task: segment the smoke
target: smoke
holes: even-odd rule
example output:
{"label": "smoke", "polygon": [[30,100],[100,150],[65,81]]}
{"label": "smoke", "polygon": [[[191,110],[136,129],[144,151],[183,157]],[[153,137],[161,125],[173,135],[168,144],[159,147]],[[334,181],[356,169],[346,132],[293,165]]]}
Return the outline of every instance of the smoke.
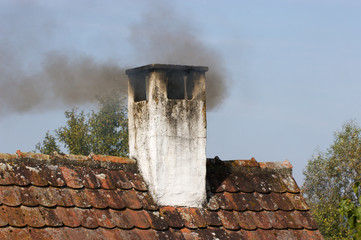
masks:
{"label": "smoke", "polygon": [[[126,96],[127,83],[124,71],[125,67],[120,66],[114,61],[98,61],[89,55],[80,54],[76,50],[71,53],[59,50],[48,52],[42,55],[41,65],[32,64],[37,60],[36,53],[44,52],[42,46],[58,37],[54,32],[59,24],[49,16],[40,15],[36,10],[40,6],[30,6],[23,2],[27,18],[23,17],[22,12],[17,12],[4,16],[0,24],[0,113],[20,113],[32,111],[44,111],[68,105],[80,105],[95,102],[95,96],[105,94],[115,90]],[[163,2],[156,3],[152,2],[138,23],[129,26],[129,43],[134,49],[133,57],[137,58],[136,65],[131,64],[135,67],[141,64],[154,63],[197,65],[209,66],[210,70],[207,74],[207,108],[211,109],[219,106],[226,95],[227,85],[222,57],[213,49],[206,46],[199,37],[201,32],[195,28],[188,16],[180,16]],[[110,56],[120,58],[125,56]]]}
{"label": "smoke", "polygon": [[209,68],[206,79],[207,109],[213,109],[219,106],[227,95],[227,88],[228,82],[226,74],[226,69],[221,55],[215,50],[205,45],[200,38],[202,32],[194,26],[194,23],[189,16],[182,16],[178,14],[164,1],[159,1],[149,6],[148,10],[143,16],[141,22],[135,25],[131,26],[131,42],[137,54],[138,60],[142,61],[146,60],[150,63],[163,63],[193,65],[208,66]]}

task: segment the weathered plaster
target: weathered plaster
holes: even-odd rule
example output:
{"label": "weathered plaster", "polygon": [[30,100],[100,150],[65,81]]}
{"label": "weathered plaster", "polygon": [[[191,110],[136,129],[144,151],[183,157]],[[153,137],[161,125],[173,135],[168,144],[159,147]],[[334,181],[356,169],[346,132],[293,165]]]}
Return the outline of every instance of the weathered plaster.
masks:
{"label": "weathered plaster", "polygon": [[[152,195],[160,205],[199,207],[205,201],[206,195],[205,181],[206,177],[206,115],[205,92],[205,72],[191,72],[194,82],[193,99],[167,99],[167,71],[163,69],[148,70],[147,83],[147,100],[134,102],[133,94],[134,89],[129,85],[128,109],[129,125],[129,142],[130,158],[136,159],[141,173],[148,185]],[[136,73],[129,76],[130,80],[136,80]]]}

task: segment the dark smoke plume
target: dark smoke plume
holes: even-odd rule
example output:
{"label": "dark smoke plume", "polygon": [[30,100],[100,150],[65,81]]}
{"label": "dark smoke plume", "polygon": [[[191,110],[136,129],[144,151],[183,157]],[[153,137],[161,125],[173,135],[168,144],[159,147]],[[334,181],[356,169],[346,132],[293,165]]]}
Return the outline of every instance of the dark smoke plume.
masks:
{"label": "dark smoke plume", "polygon": [[[115,90],[125,95],[127,91],[127,81],[124,73],[125,67],[118,66],[114,61],[100,62],[87,55],[80,55],[75,53],[69,54],[62,51],[53,51],[46,54],[41,65],[34,69],[28,67],[32,62],[29,57],[36,49],[45,44],[43,39],[51,39],[51,30],[58,25],[51,19],[40,19],[35,12],[32,17],[22,18],[18,15],[14,16],[7,16],[5,25],[0,23],[0,61],[0,114],[14,112],[43,111],[68,105],[79,105],[94,102],[96,95],[101,95]],[[130,43],[134,48],[134,55],[138,62],[128,63],[133,67],[149,63],[160,63],[210,66],[210,70],[207,74],[207,108],[211,109],[219,105],[226,95],[226,85],[225,70],[221,56],[214,50],[204,45],[199,37],[199,32],[193,25],[188,16],[179,16],[168,6],[163,2],[149,4],[149,9],[138,24],[129,26],[130,34]],[[31,26],[32,31],[28,30],[26,22],[33,21],[37,24]],[[26,59],[21,53],[30,53]],[[43,25],[54,22],[51,27]],[[124,56],[111,56],[120,58]]]}
{"label": "dark smoke plume", "polygon": [[194,25],[189,16],[180,16],[164,1],[159,1],[155,4],[151,5],[149,11],[144,14],[141,22],[131,27],[131,41],[137,53],[139,62],[145,60],[151,63],[164,63],[173,64],[196,65],[209,66],[209,71],[206,76],[207,90],[207,109],[213,109],[221,104],[227,93],[227,80],[226,71],[222,58],[218,52],[202,43],[200,37],[201,33]]}

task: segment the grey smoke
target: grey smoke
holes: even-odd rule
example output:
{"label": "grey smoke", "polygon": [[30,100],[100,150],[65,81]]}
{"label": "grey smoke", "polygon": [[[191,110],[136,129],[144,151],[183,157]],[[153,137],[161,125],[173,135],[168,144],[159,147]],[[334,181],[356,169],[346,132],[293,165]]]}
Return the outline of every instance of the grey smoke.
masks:
{"label": "grey smoke", "polygon": [[[78,105],[90,103],[95,101],[95,96],[107,93],[116,90],[125,95],[127,91],[127,81],[124,73],[125,67],[117,65],[115,61],[99,61],[88,55],[58,51],[48,52],[43,58],[42,63],[33,70],[27,66],[32,64],[24,61],[20,51],[27,52],[24,48],[35,49],[44,43],[44,38],[48,37],[49,32],[42,32],[43,27],[42,23],[52,22],[53,20],[42,20],[37,28],[32,32],[22,26],[23,22],[29,20],[18,18],[14,26],[5,28],[0,27],[0,34],[9,38],[0,37],[0,60],[4,59],[8,61],[0,61],[0,113],[16,112],[20,113],[32,111],[43,111],[68,105]],[[141,64],[158,63],[197,65],[209,66],[210,70],[207,74],[207,108],[211,109],[220,105],[227,93],[227,81],[225,75],[226,71],[221,56],[213,49],[205,45],[199,37],[201,32],[194,27],[195,23],[189,20],[189,16],[180,16],[164,3],[149,5],[148,10],[137,24],[129,26],[130,34],[129,42],[134,48],[135,67]],[[15,33],[16,41],[10,37],[15,28],[21,33]],[[33,54],[35,50],[31,50],[28,55]],[[34,14],[35,22],[39,21]],[[20,45],[22,50],[18,51]],[[124,56],[113,56],[120,58]]]}

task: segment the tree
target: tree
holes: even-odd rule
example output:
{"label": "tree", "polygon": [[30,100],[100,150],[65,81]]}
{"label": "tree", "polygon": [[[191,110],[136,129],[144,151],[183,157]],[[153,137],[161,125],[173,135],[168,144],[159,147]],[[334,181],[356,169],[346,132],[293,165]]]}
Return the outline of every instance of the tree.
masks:
{"label": "tree", "polygon": [[311,208],[312,213],[319,226],[321,232],[325,239],[349,239],[352,234],[346,225],[346,219],[339,213],[339,204],[343,198],[348,198],[355,202],[356,197],[352,193],[352,184],[360,181],[361,175],[361,129],[359,125],[353,121],[345,124],[340,131],[336,131],[333,144],[328,148],[326,152],[317,152],[308,163],[304,169],[305,181],[302,190]]}
{"label": "tree", "polygon": [[361,194],[359,191],[360,182],[358,182],[354,184],[353,190],[358,201],[353,201],[350,199],[342,199],[340,203],[340,211],[343,216],[346,217],[347,222],[351,233],[354,240],[361,240]]}
{"label": "tree", "polygon": [[36,150],[46,154],[50,154],[54,151],[59,151],[60,147],[56,144],[61,142],[70,154],[85,155],[89,155],[91,152],[96,154],[118,156],[128,156],[128,136],[127,113],[127,109],[119,98],[117,93],[104,97],[98,97],[98,101],[100,106],[98,111],[92,111],[87,114],[75,108],[65,112],[65,117],[68,119],[66,125],[55,130],[55,135],[51,135],[48,131],[43,142],[36,145]]}

